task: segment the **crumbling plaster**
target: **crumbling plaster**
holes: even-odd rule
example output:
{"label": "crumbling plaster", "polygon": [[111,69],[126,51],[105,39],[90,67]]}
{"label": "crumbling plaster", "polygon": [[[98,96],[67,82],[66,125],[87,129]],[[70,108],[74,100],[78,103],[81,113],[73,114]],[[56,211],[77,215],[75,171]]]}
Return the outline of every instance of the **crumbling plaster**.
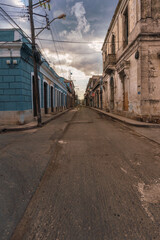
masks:
{"label": "crumbling plaster", "polygon": [[[103,92],[103,108],[111,111],[110,104],[111,95],[110,82],[111,76],[113,76],[114,82],[114,111],[127,116],[135,118],[140,118],[145,121],[154,121],[159,119],[160,115],[160,81],[159,83],[160,75],[160,0],[120,0],[117,7],[109,28],[102,48],[103,54],[103,60],[105,63],[105,56],[112,53],[112,35],[115,35],[115,49],[116,59],[115,70],[109,74],[104,71],[103,73],[105,86]],[[124,112],[124,86],[121,82],[125,81],[120,77],[125,74],[125,68],[118,72],[118,70],[124,61],[129,63],[128,75],[125,86],[128,98],[128,110]],[[126,8],[128,6],[128,45],[124,48],[123,46],[124,36],[123,32],[124,24],[123,14]]]}

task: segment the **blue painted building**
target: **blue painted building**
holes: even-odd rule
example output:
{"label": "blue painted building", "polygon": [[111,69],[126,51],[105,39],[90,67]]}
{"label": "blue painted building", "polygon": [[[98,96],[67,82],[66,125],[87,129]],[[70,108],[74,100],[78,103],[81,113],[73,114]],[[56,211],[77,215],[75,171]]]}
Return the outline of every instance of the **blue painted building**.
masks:
{"label": "blue painted building", "polygon": [[[36,110],[34,88],[34,81],[33,64],[31,46],[30,41],[15,29],[1,29],[0,32],[0,123],[18,123],[23,124],[27,122],[32,121],[36,116]],[[42,115],[57,111],[61,111],[67,107],[67,100],[68,92],[67,87],[65,83],[65,79],[58,76],[58,75],[41,56],[42,63],[38,65],[39,90],[40,96],[40,103]]]}

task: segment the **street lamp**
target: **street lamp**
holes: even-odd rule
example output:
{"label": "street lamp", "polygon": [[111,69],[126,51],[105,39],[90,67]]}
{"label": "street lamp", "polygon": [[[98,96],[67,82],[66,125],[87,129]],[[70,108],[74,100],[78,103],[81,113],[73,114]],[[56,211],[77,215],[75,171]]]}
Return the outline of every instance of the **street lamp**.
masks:
{"label": "street lamp", "polygon": [[[35,36],[35,32],[33,16],[33,7],[32,0],[29,0],[29,13],[30,17],[31,35],[32,51],[33,57],[34,75],[34,80],[35,96],[36,104],[37,118],[38,126],[40,126],[42,125],[41,118],[41,109],[40,104],[39,87],[38,79],[37,64],[38,64],[37,59],[37,54],[35,38],[46,28],[56,19],[61,19],[66,17],[66,15],[64,14],[62,14],[55,18],[49,22],[47,24],[44,28],[42,28],[40,32]],[[39,60],[39,57],[38,58]]]}
{"label": "street lamp", "polygon": [[66,18],[66,14],[62,13],[64,14],[62,14],[57,17],[53,19],[43,28],[41,30],[38,34],[36,34],[35,38],[45,29],[55,20],[58,19],[65,19]]}

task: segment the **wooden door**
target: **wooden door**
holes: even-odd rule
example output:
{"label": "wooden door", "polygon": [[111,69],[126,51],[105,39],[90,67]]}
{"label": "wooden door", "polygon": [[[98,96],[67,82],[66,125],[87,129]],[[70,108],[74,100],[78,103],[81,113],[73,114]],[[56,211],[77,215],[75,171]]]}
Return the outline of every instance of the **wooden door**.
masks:
{"label": "wooden door", "polygon": [[124,77],[123,82],[123,109],[124,111],[128,111],[128,91],[126,77]]}

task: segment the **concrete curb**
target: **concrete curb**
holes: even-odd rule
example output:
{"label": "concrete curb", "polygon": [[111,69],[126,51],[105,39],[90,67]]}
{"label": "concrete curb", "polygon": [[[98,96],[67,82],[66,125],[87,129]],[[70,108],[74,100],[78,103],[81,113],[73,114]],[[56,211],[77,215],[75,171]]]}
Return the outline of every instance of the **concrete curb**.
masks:
{"label": "concrete curb", "polygon": [[[117,115],[115,115],[105,112],[105,111],[90,107],[90,109],[94,110],[113,119],[124,123],[124,124],[137,127],[153,128],[160,128],[160,124],[155,124],[138,122],[138,121],[134,123],[131,119],[121,119],[121,117]],[[134,121],[136,121],[135,119]]]}
{"label": "concrete curb", "polygon": [[6,128],[0,129],[0,134],[3,133],[9,132],[20,131],[24,131],[33,129],[40,128],[44,126],[53,120],[59,117],[72,109],[71,107],[70,109],[68,109],[62,112],[56,114],[50,118],[46,120],[45,119],[42,123],[42,126],[41,127],[37,126],[37,123],[34,124],[36,125],[25,127],[16,127]]}

